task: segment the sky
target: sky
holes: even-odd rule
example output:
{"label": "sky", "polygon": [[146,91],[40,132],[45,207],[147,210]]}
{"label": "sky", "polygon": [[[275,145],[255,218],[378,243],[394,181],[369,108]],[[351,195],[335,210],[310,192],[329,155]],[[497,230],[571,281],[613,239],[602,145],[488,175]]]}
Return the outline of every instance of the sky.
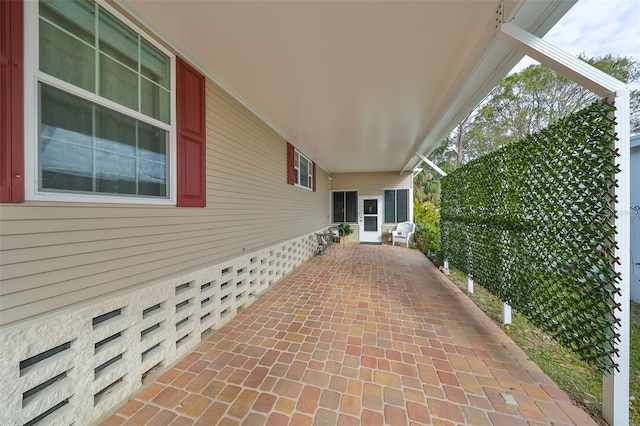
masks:
{"label": "sky", "polygon": [[[624,56],[631,57],[636,61],[640,61],[640,0],[579,0],[565,15],[543,38],[550,43],[575,56],[583,53],[588,57],[603,56],[610,53],[614,56]],[[515,68],[519,70],[529,65],[538,62],[526,57]]]}

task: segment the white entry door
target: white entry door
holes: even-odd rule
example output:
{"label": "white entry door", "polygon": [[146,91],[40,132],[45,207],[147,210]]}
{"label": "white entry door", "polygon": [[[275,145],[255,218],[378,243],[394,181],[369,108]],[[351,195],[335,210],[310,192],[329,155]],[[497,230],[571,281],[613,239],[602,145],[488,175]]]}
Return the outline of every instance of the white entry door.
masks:
{"label": "white entry door", "polygon": [[382,196],[359,196],[359,241],[362,243],[381,243],[381,236],[382,214],[381,210],[382,200]]}

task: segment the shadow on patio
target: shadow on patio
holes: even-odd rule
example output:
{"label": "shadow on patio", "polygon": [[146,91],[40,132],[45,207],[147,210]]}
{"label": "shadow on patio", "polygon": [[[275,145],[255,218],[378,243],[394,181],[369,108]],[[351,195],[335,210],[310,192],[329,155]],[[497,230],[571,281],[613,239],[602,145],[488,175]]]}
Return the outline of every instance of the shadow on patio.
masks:
{"label": "shadow on patio", "polygon": [[470,424],[477,425],[574,424],[596,424],[579,408],[486,316],[417,251],[398,247],[348,244],[332,248],[326,256],[312,258],[282,280],[155,381],[142,390],[105,421],[103,425],[191,425],[295,425]]}

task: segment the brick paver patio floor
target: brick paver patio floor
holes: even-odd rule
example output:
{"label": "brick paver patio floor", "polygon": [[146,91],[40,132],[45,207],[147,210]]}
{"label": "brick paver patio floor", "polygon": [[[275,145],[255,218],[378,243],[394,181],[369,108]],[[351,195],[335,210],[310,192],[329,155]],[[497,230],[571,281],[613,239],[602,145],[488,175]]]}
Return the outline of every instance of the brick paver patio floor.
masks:
{"label": "brick paver patio floor", "polygon": [[401,247],[346,244],[322,257],[312,258],[287,276],[155,381],[147,386],[104,421],[103,425],[367,425],[445,425],[466,424],[481,425],[596,424],[579,408],[483,313],[418,251]]}

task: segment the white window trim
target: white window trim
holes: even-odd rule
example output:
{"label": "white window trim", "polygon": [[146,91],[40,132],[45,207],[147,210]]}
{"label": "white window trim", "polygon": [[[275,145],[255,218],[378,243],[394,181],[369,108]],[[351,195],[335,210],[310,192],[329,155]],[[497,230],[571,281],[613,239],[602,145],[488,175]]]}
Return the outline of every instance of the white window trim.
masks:
{"label": "white window trim", "polygon": [[[385,191],[396,191],[396,194],[398,190],[408,190],[407,209],[408,217],[407,221],[413,222],[413,188],[382,188],[382,200],[383,206],[382,205],[383,220],[383,225],[396,225],[403,222],[387,222],[384,220],[386,215],[384,210],[385,206]],[[397,215],[397,195],[396,196],[395,201],[396,217]]]}
{"label": "white window trim", "polygon": [[330,191],[330,196],[329,209],[330,207],[329,216],[333,225],[338,225],[344,222],[333,222],[333,194],[336,192],[344,192],[342,193],[351,192],[356,192],[356,221],[352,222],[345,222],[351,224],[358,224],[358,212],[360,207],[359,202],[360,193],[358,189],[334,189]]}
{"label": "white window trim", "polygon": [[[294,151],[294,171],[296,175],[294,185],[309,190],[313,191],[313,162],[306,156],[296,149]],[[309,186],[302,185],[301,183],[300,163],[301,159],[307,160],[308,165],[308,180]]]}
{"label": "white window trim", "polygon": [[[101,0],[94,1],[165,54],[170,58],[171,79],[170,83],[171,115],[171,125],[156,120],[136,111],[131,110],[121,105],[39,71],[39,18],[38,13],[39,1],[24,1],[24,144],[25,178],[25,200],[94,203],[113,203],[163,205],[176,205],[177,199],[176,98],[176,56],[140,28],[108,4]],[[39,166],[38,132],[39,126],[39,110],[38,87],[40,81],[91,102],[95,102],[131,117],[141,120],[168,131],[169,135],[167,188],[169,198],[157,198],[132,195],[54,192],[38,190]]]}
{"label": "white window trim", "polygon": [[300,165],[299,160],[300,162],[300,155],[296,148],[294,151],[294,183],[297,187],[302,185],[299,185],[300,179]]}

